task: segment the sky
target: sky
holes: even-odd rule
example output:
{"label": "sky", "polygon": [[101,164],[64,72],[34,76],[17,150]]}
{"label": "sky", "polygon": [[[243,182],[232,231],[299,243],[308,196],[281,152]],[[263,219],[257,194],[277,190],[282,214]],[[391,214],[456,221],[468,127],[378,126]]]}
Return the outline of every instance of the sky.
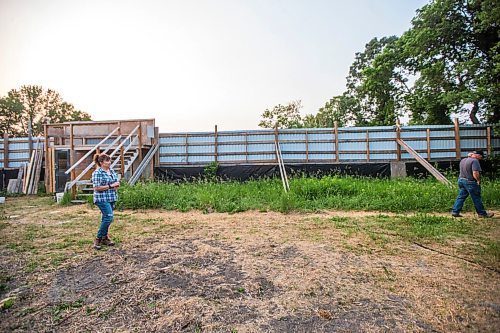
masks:
{"label": "sky", "polygon": [[345,90],[345,78],[357,52],[362,52],[366,43],[373,38],[400,34],[409,29],[416,10],[429,2],[422,0],[149,0],[0,0],[0,97],[24,85],[38,85],[58,91],[64,100],[90,114],[93,120],[109,120],[155,118],[160,132],[213,131],[216,124],[219,131],[257,129],[263,110],[300,99],[303,105],[302,114],[316,113],[329,99]]}

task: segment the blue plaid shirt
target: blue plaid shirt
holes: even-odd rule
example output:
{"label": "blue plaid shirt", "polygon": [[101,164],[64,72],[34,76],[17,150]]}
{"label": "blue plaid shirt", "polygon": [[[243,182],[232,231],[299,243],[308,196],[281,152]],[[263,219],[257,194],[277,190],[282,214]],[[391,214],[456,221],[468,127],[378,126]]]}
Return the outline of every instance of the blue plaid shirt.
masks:
{"label": "blue plaid shirt", "polygon": [[[110,174],[109,174],[101,168],[99,168],[92,173],[92,182],[94,188],[100,186],[109,185],[119,180],[116,172],[110,168]],[[109,189],[104,191],[94,191],[93,193],[94,203],[99,202],[116,202],[118,198],[117,191],[114,189]]]}

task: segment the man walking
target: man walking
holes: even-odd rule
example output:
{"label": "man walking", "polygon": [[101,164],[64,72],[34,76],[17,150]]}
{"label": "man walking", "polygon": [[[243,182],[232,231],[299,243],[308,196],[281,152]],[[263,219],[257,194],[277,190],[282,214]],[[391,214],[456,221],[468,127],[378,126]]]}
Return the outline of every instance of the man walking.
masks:
{"label": "man walking", "polygon": [[479,161],[483,158],[483,151],[475,151],[468,154],[468,157],[461,160],[460,165],[460,172],[458,181],[459,191],[458,196],[452,209],[452,217],[461,217],[460,212],[467,197],[470,195],[476,210],[479,216],[485,218],[490,218],[494,216],[494,213],[486,211],[483,205],[481,197],[480,176],[481,169]]}

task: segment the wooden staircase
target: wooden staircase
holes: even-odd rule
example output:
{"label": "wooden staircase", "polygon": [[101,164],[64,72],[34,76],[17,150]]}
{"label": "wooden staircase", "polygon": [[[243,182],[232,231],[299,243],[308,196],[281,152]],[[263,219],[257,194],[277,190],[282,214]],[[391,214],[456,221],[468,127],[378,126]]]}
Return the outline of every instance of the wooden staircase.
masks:
{"label": "wooden staircase", "polygon": [[[138,125],[127,137],[123,138],[122,135],[118,135],[113,139],[113,135],[120,132],[120,127],[115,128],[109,135],[94,146],[78,161],[71,166],[65,173],[71,175],[71,180],[65,185],[65,192],[71,191],[74,199],[73,203],[85,203],[89,197],[93,195],[93,186],[89,175],[96,167],[95,162],[89,162],[89,158],[97,152],[107,153],[111,158],[111,167],[119,176],[121,180],[138,179],[144,170],[146,159],[143,159],[139,165],[134,168],[134,163],[138,159],[142,159],[142,150],[144,147],[140,143],[138,131],[139,127]],[[77,175],[75,172],[77,166],[84,163],[89,165]],[[151,147],[147,155],[149,157],[152,150],[156,151],[157,145]],[[111,143],[107,144],[110,140],[114,140]],[[150,162],[151,158],[146,161]],[[137,171],[140,175],[136,175]]]}

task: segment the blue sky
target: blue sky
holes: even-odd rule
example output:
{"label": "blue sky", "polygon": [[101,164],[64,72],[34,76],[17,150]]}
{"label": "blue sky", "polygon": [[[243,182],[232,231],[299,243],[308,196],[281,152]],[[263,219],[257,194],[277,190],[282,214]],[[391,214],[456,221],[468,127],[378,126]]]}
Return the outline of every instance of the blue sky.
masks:
{"label": "blue sky", "polygon": [[95,120],[116,119],[155,118],[161,132],[184,131],[211,131],[217,123],[219,130],[256,129],[263,110],[294,100],[302,99],[302,114],[314,113],[332,97],[344,91],[346,75],[356,52],[360,52],[371,38],[401,34],[408,29],[416,10],[429,2],[421,0],[353,0],[349,1],[291,0],[195,0],[173,1],[147,0],[136,1],[86,0],[0,0],[0,40],[2,51],[0,58],[0,95],[26,84],[40,85],[60,92],[64,99],[90,114]]}

